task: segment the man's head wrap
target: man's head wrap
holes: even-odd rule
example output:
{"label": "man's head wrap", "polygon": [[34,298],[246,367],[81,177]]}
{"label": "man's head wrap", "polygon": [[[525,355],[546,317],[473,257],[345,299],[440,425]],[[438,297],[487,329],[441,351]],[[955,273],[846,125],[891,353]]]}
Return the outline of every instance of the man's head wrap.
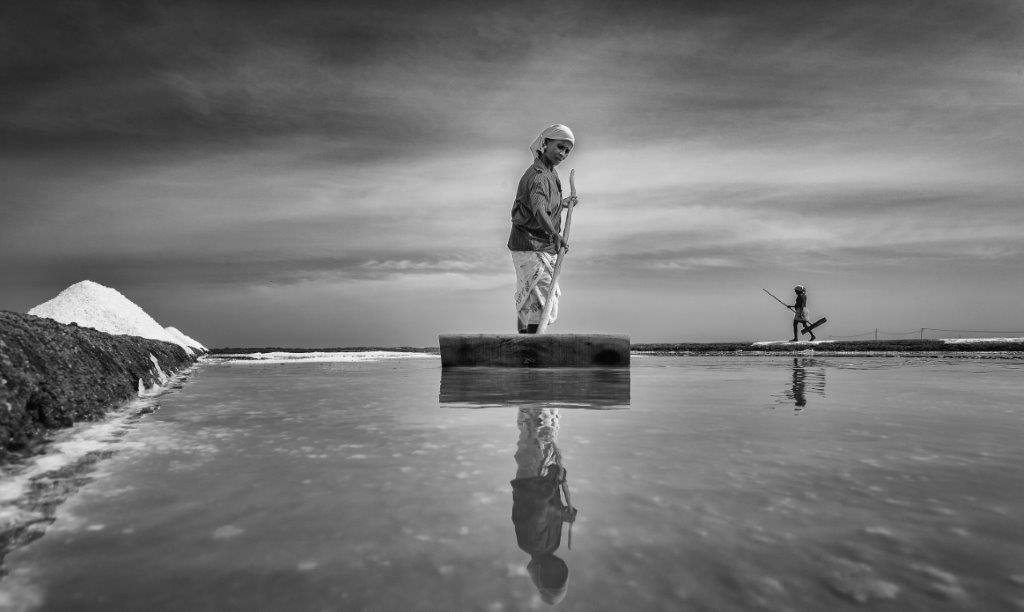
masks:
{"label": "man's head wrap", "polygon": [[546,139],[559,140],[567,140],[575,144],[575,138],[569,127],[561,124],[554,124],[543,130],[530,146],[535,156],[539,155],[542,150]]}

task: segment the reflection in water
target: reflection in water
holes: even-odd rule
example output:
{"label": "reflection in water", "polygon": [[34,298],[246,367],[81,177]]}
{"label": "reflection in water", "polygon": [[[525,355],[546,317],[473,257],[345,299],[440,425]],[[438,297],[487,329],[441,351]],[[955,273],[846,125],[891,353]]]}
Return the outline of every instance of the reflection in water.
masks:
{"label": "reflection in water", "polygon": [[606,409],[628,408],[630,401],[630,371],[626,368],[509,368],[476,367],[442,369],[439,399],[442,404],[457,404],[461,407],[478,408],[526,405],[573,408]]}
{"label": "reflection in water", "polygon": [[801,410],[807,404],[806,395],[808,391],[824,397],[825,393],[825,373],[824,368],[817,367],[813,359],[799,358],[793,357],[791,388],[785,394],[787,398],[793,400],[797,410]]}
{"label": "reflection in water", "polygon": [[630,402],[630,370],[621,368],[487,368],[443,368],[438,401],[453,408],[518,407],[517,420],[519,435],[515,455],[517,470],[512,483],[512,520],[518,547],[531,556],[526,569],[542,600],[554,605],[565,597],[569,573],[566,562],[555,554],[561,546],[563,523],[569,523],[566,547],[571,549],[572,527],[578,511],[571,503],[566,469],[557,442],[562,408],[589,409],[627,409]]}
{"label": "reflection in water", "polygon": [[570,522],[568,544],[571,549],[571,528],[578,510],[571,506],[565,468],[557,444],[560,416],[557,408],[520,408],[517,418],[519,438],[515,455],[517,467],[516,477],[511,482],[513,493],[512,519],[519,547],[531,556],[527,570],[543,601],[549,604],[559,603],[565,596],[569,571],[565,561],[554,554],[560,546],[563,522]]}

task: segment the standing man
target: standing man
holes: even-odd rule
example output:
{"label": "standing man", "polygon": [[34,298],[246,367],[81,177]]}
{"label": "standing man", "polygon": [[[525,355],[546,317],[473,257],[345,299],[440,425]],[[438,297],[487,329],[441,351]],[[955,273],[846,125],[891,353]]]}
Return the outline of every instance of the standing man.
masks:
{"label": "standing man", "polygon": [[515,297],[517,313],[517,328],[520,333],[536,333],[547,296],[554,300],[548,323],[554,322],[557,317],[557,300],[561,292],[556,282],[553,293],[551,287],[556,257],[560,249],[568,249],[568,245],[561,234],[562,212],[570,203],[570,198],[563,198],[561,185],[555,166],[564,161],[574,147],[575,137],[566,125],[556,124],[543,130],[530,146],[535,160],[520,179],[511,213],[512,229],[507,245],[510,251],[517,276]]}
{"label": "standing man", "polygon": [[792,342],[798,341],[798,327],[801,323],[810,335],[810,341],[817,339],[812,331],[808,328],[809,324],[808,317],[806,290],[801,284],[794,287],[796,295],[795,303],[790,308],[794,310],[793,329],[793,337]]}

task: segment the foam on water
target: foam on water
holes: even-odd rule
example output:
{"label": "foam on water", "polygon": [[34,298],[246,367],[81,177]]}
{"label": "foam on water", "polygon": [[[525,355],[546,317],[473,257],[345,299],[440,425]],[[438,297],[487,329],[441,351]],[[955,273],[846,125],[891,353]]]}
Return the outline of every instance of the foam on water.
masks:
{"label": "foam on water", "polygon": [[374,362],[392,359],[427,358],[440,358],[435,354],[408,352],[386,351],[355,351],[333,352],[293,352],[275,351],[275,352],[240,354],[225,354],[217,356],[233,363],[244,363],[248,362],[269,363],[360,362]]}
{"label": "foam on water", "polygon": [[11,468],[11,472],[5,472],[0,480],[0,517],[5,517],[13,511],[10,505],[24,499],[30,487],[31,482],[46,474],[60,470],[75,464],[89,454],[105,450],[111,446],[117,433],[125,428],[128,421],[145,402],[140,400],[131,404],[129,409],[115,414],[102,422],[80,424],[59,433],[48,446],[44,454],[32,458],[25,464]]}
{"label": "foam on water", "polygon": [[781,340],[776,340],[774,341],[757,341],[752,343],[753,346],[787,345],[796,345],[805,346],[803,345],[815,346],[823,344],[833,343],[833,340],[801,340],[797,341]]}
{"label": "foam on water", "polygon": [[941,342],[948,344],[965,344],[991,342],[1024,342],[1024,337],[994,337],[992,338],[960,338],[942,339]]}
{"label": "foam on water", "polygon": [[[189,370],[170,377],[160,371],[162,385],[155,385],[148,390],[143,387],[139,397],[118,410],[112,411],[101,421],[80,423],[56,433],[42,447],[42,452],[24,460],[11,463],[0,469],[0,533],[9,534],[25,531],[37,535],[42,533],[53,519],[54,505],[73,493],[77,486],[73,481],[96,462],[125,445],[124,436],[141,416],[156,409],[156,398],[187,376]],[[0,591],[0,608],[5,600]]]}

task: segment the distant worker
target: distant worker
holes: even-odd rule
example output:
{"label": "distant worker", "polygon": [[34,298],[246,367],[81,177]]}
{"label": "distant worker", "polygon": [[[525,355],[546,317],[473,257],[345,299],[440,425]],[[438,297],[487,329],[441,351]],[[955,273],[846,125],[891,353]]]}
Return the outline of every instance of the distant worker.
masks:
{"label": "distant worker", "polygon": [[795,302],[791,307],[794,313],[793,326],[793,337],[791,341],[795,342],[799,340],[798,332],[798,328],[802,323],[805,333],[810,333],[810,341],[816,340],[816,338],[809,326],[808,315],[806,290],[804,286],[800,285],[796,285],[794,289],[796,296]]}
{"label": "distant worker", "polygon": [[557,284],[551,292],[552,276],[558,251],[563,248],[568,249],[568,245],[562,234],[562,211],[577,200],[562,197],[562,187],[555,167],[567,158],[574,146],[575,139],[571,130],[565,125],[555,124],[543,130],[530,146],[534,159],[533,163],[525,172],[519,182],[511,214],[512,227],[507,246],[510,251],[517,276],[515,298],[517,313],[517,328],[519,333],[536,333],[547,296],[551,294],[553,302],[548,324],[557,319],[557,300],[561,292]]}

